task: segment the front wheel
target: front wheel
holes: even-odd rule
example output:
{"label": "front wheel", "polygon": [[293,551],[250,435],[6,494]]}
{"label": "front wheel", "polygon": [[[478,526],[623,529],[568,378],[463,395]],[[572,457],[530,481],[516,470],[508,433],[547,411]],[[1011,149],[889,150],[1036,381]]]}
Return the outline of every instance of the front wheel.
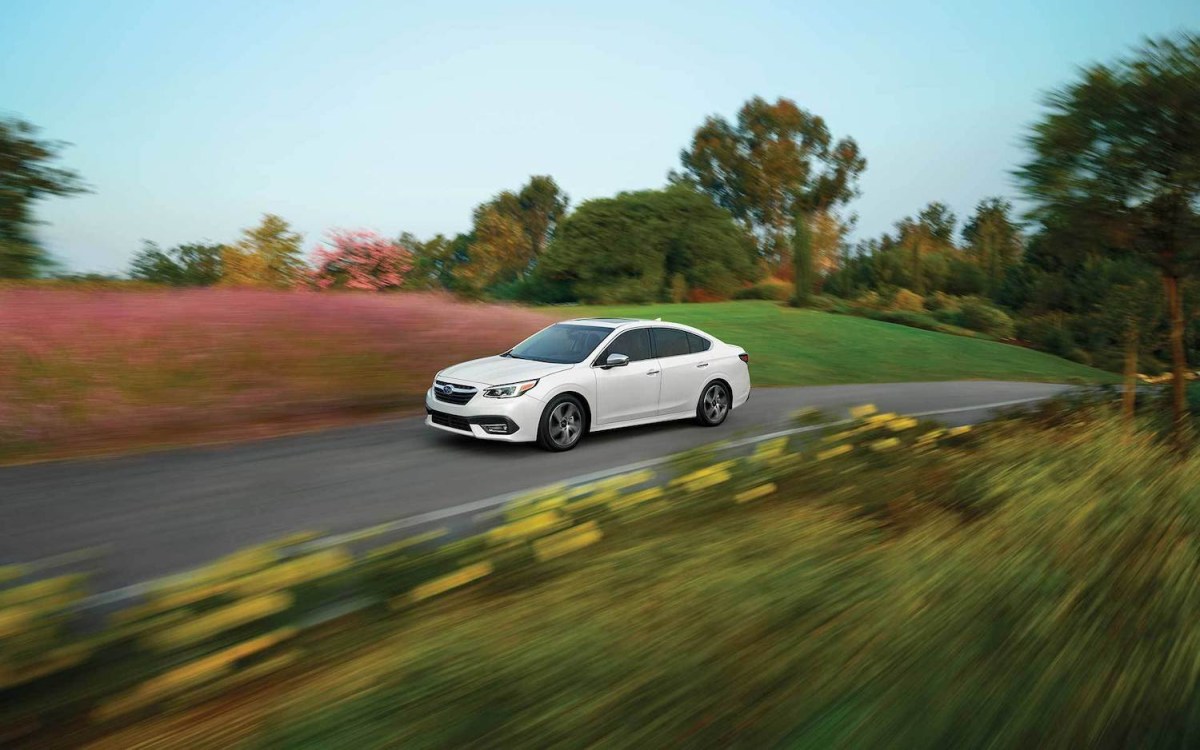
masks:
{"label": "front wheel", "polygon": [[704,426],[716,426],[722,423],[728,415],[732,399],[728,387],[720,382],[713,382],[706,386],[698,402],[696,417],[698,423]]}
{"label": "front wheel", "polygon": [[581,438],[584,428],[584,412],[582,406],[575,397],[565,395],[555,398],[545,409],[538,426],[537,443],[541,448],[551,451],[565,451],[574,447]]}

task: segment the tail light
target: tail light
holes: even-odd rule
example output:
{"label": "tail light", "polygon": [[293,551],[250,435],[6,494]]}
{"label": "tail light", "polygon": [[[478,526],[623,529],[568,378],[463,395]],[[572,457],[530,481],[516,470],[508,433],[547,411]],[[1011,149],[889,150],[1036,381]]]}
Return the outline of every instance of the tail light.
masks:
{"label": "tail light", "polygon": [[749,355],[744,352],[739,354],[739,360],[740,358],[743,362],[748,363],[749,361]]}

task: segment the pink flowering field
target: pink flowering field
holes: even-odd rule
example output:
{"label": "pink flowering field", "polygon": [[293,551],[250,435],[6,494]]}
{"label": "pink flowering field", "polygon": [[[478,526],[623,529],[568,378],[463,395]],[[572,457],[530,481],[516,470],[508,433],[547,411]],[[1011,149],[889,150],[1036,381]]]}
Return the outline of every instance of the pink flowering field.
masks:
{"label": "pink flowering field", "polygon": [[418,410],[431,377],[448,363],[499,352],[552,320],[515,307],[464,303],[441,295],[410,293],[381,294],[205,289],[178,291],[78,291],[58,289],[0,288],[0,461],[259,434],[341,421],[354,416]]}

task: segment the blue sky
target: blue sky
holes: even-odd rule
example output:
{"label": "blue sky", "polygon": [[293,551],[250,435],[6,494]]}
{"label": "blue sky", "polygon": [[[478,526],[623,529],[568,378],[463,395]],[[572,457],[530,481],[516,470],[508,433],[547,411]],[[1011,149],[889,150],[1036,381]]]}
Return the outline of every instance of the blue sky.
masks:
{"label": "blue sky", "polygon": [[1022,158],[1021,135],[1037,115],[1040,92],[1068,81],[1078,65],[1119,55],[1145,35],[1200,28],[1200,4],[1194,0],[1027,2],[616,2],[596,3],[458,2],[156,2],[4,0],[0,16],[0,110],[43,126],[45,136],[72,142],[64,157],[94,188],[94,194],[42,204],[42,240],[72,270],[122,271],[143,237],[165,244],[204,239],[229,241],[267,210],[285,216],[314,244],[329,227],[364,227],[384,232],[451,233],[468,228],[472,206],[536,173],[549,173],[578,201],[662,184],[696,126],[711,112],[731,116],[749,96],[788,97],[825,118],[835,135],[856,137],[869,162],[854,209],[860,216],[857,236],[875,235],[931,200],[943,200],[963,217],[982,196],[1016,196],[1008,171]]}

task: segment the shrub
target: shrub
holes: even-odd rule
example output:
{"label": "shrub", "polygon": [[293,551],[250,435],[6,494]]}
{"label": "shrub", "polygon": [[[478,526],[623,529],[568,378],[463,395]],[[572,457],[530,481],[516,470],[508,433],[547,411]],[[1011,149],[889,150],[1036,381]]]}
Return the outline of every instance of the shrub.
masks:
{"label": "shrub", "polygon": [[789,299],[793,290],[792,285],[782,279],[771,278],[750,286],[745,287],[734,292],[733,299],[742,300],[764,300],[783,301]]}
{"label": "shrub", "polygon": [[883,301],[879,293],[873,290],[869,290],[856,297],[854,301],[856,305],[868,308],[879,308],[883,306]]}
{"label": "shrub", "polygon": [[969,298],[963,301],[958,314],[959,318],[959,324],[963,327],[1005,339],[1013,338],[1015,334],[1015,327],[1012,319],[1008,314],[996,307],[976,298]]}
{"label": "shrub", "polygon": [[341,288],[364,291],[377,291],[402,287],[406,274],[412,269],[412,254],[396,242],[371,231],[361,230],[334,230],[329,233],[327,244],[314,249],[311,280],[318,289]]}
{"label": "shrub", "polygon": [[688,291],[687,281],[681,273],[676,273],[671,277],[670,296],[671,303],[679,303],[685,301]]}
{"label": "shrub", "polygon": [[1056,318],[1048,316],[1022,318],[1018,323],[1016,329],[1017,337],[1037,349],[1060,356],[1066,356],[1074,347],[1074,343],[1068,331],[1060,325]]}
{"label": "shrub", "polygon": [[959,308],[960,302],[958,298],[940,291],[929,295],[924,298],[924,304],[926,309],[932,312],[945,311],[957,312]]}
{"label": "shrub", "polygon": [[891,301],[891,308],[898,311],[913,312],[923,312],[925,308],[924,299],[919,295],[905,288],[900,288],[896,292]]}

